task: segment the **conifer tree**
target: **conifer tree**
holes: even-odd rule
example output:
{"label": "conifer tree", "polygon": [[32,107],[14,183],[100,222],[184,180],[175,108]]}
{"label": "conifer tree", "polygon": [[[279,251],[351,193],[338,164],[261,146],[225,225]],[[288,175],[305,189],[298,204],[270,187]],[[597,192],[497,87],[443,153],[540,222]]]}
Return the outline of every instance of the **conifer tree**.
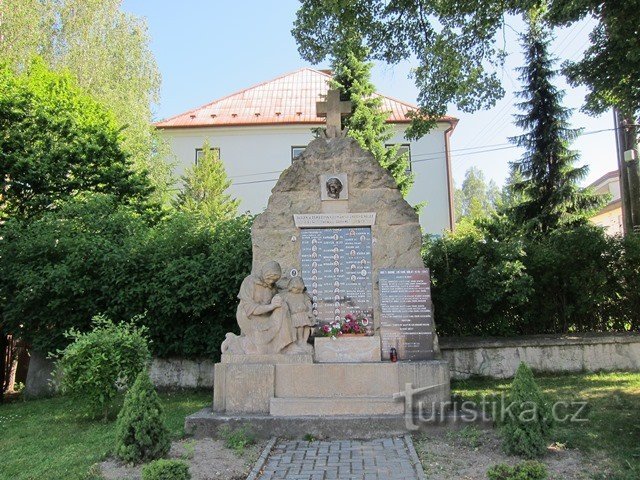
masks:
{"label": "conifer tree", "polygon": [[181,210],[200,214],[205,218],[213,222],[230,219],[236,216],[240,201],[225,193],[232,183],[228,177],[226,171],[217,151],[211,148],[208,142],[205,142],[202,148],[203,154],[195,165],[187,169],[186,174],[182,177],[183,183],[183,189],[176,197],[176,207]]}
{"label": "conifer tree", "polygon": [[569,148],[570,143],[579,135],[580,131],[569,127],[570,110],[561,105],[564,93],[552,83],[557,74],[554,68],[555,60],[548,51],[551,37],[543,22],[544,8],[530,10],[528,17],[528,30],[521,38],[527,65],[519,69],[524,88],[518,95],[525,100],[517,105],[524,113],[516,116],[516,125],[525,130],[524,134],[510,140],[526,150],[522,158],[512,164],[513,178],[521,177],[513,186],[513,193],[522,197],[509,213],[516,225],[533,234],[549,232],[563,225],[585,222],[592,210],[600,205],[600,199],[589,191],[579,187],[579,183],[588,173],[588,166],[575,167],[579,154]]}
{"label": "conifer tree", "polygon": [[164,409],[150,379],[148,372],[144,370],[138,376],[134,384],[127,392],[122,409],[119,414],[116,425],[116,442],[115,451],[117,456],[124,461],[132,463],[144,462],[157,459],[166,455],[170,448],[170,443],[169,431],[165,424]]}
{"label": "conifer tree", "polygon": [[356,140],[362,148],[371,152],[378,162],[392,174],[403,196],[407,195],[413,184],[413,175],[410,173],[408,155],[399,153],[397,147],[386,147],[385,143],[393,137],[393,128],[385,122],[390,113],[382,110],[382,99],[375,91],[375,85],[370,81],[372,64],[365,61],[367,51],[356,43],[352,42],[337,55],[332,64],[334,75],[333,88],[339,88],[342,93],[343,100],[350,100],[352,104],[352,114],[343,120],[343,127],[348,128],[348,135]]}
{"label": "conifer tree", "polygon": [[546,441],[554,425],[552,410],[547,398],[536,383],[532,370],[526,363],[521,362],[512,381],[507,399],[507,403],[504,407],[501,429],[504,450],[508,453],[522,456],[526,458],[535,458],[545,453],[547,445]]}

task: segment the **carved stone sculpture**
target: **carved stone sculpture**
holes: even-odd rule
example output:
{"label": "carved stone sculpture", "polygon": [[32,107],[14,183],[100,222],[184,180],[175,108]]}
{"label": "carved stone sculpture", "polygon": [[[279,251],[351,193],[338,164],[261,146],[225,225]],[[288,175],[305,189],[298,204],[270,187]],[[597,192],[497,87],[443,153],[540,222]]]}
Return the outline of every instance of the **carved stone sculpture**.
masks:
{"label": "carved stone sculpture", "polygon": [[283,292],[282,296],[288,307],[291,317],[291,322],[295,332],[295,340],[293,344],[287,348],[287,353],[312,353],[313,348],[308,342],[311,333],[312,327],[316,325],[315,317],[313,314],[311,299],[305,289],[305,285],[301,277],[296,276],[291,279],[288,284],[287,291]]}
{"label": "carved stone sculpture", "polygon": [[[250,275],[243,280],[238,297],[240,301],[237,309],[236,316],[241,332],[240,336],[228,332],[221,348],[222,353],[250,354],[309,353],[310,346],[298,345],[295,341],[297,336],[295,327],[293,326],[290,303],[295,306],[297,320],[301,312],[300,298],[292,298],[287,301],[278,292],[277,284],[282,275],[281,268],[277,262],[271,260],[262,267],[260,273]],[[291,292],[287,292],[284,296],[288,297]],[[308,306],[310,316],[310,302]]]}
{"label": "carved stone sculpture", "polygon": [[332,177],[327,180],[326,185],[327,195],[332,199],[340,199],[340,194],[343,188],[342,182],[336,177]]}

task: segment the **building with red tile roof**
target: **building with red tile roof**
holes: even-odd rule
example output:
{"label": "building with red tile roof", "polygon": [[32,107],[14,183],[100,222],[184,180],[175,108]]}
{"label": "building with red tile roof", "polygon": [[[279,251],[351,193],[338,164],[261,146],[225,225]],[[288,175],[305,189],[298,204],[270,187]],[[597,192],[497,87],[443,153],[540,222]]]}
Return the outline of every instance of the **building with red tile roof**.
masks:
{"label": "building with red tile roof", "polygon": [[[266,205],[270,192],[280,172],[285,169],[313,138],[312,128],[323,127],[325,119],[316,115],[316,102],[321,101],[328,91],[331,75],[326,71],[303,68],[217,99],[207,104],[158,122],[154,124],[171,146],[177,161],[176,173],[180,176],[186,167],[196,161],[205,140],[214,148],[218,149],[229,175],[234,182],[230,193],[241,200],[241,209],[259,213]],[[449,151],[449,138],[457,123],[457,119],[447,116],[440,119],[436,128],[418,141],[404,140],[404,132],[410,122],[409,113],[416,110],[417,106],[377,93],[382,99],[382,108],[389,113],[388,122],[393,125],[395,134],[389,143],[398,144],[410,152],[413,173],[416,177],[415,186],[407,199],[412,203],[428,202],[421,215],[421,223],[426,232],[439,234],[453,225],[453,191]]]}

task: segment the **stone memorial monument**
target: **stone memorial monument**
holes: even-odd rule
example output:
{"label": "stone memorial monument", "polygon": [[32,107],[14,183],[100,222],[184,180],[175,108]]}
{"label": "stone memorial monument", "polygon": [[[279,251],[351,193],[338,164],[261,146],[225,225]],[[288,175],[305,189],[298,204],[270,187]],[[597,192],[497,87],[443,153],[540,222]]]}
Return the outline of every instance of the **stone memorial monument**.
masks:
{"label": "stone memorial monument", "polygon": [[[237,314],[241,335],[228,334],[222,345],[222,361],[215,366],[212,420],[247,415],[262,419],[310,417],[335,418],[402,418],[406,404],[393,398],[408,387],[425,389],[425,401],[435,405],[449,400],[449,369],[447,363],[438,359],[439,355],[432,315],[428,273],[421,258],[421,233],[417,214],[401,195],[391,174],[340,129],[340,117],[351,110],[340,102],[336,91],[330,91],[326,102],[318,106],[327,114],[327,134],[312,141],[301,156],[279,176],[265,211],[256,217],[252,229],[253,261],[252,273],[241,284]],[[343,320],[347,314],[373,322],[369,334],[335,338],[315,336],[312,347],[308,340],[311,329]],[[187,431],[197,431],[200,420],[187,418]],[[391,347],[398,351],[398,362],[388,361]]]}

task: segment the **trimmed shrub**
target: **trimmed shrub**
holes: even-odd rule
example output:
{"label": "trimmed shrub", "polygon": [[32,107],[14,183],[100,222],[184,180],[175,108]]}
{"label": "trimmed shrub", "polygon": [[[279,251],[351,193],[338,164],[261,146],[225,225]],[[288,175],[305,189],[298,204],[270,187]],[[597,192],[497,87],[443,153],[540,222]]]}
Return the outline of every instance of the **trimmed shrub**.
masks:
{"label": "trimmed shrub", "polygon": [[505,464],[499,464],[492,467],[487,471],[487,476],[489,480],[544,480],[548,478],[548,474],[547,467],[543,464],[539,462],[530,460],[522,462],[514,466],[513,467]]}
{"label": "trimmed shrub", "polygon": [[529,459],[541,456],[546,452],[546,438],[549,434],[553,426],[553,417],[550,405],[542,393],[534,378],[532,371],[523,361],[519,366],[511,385],[500,421],[504,448],[507,453],[521,456]]}
{"label": "trimmed shrub", "polygon": [[185,462],[178,460],[173,460],[161,459],[152,462],[142,468],[142,480],[190,480],[191,476],[189,472],[189,467]]}
{"label": "trimmed shrub", "polygon": [[488,220],[482,225],[463,224],[460,230],[438,238],[426,239],[423,254],[425,265],[431,270],[433,299],[438,333],[444,336],[509,336],[582,332],[640,331],[640,235],[630,235],[624,238],[606,236],[601,228],[591,225],[564,227],[539,237],[527,238],[505,230],[497,220]]}
{"label": "trimmed shrub", "polygon": [[9,221],[0,226],[0,315],[3,320],[3,328],[30,343],[35,351],[46,353],[65,347],[69,341],[62,333],[72,328],[88,332],[92,316],[103,313],[117,323],[147,312],[141,322],[148,327],[154,356],[217,359],[225,333],[237,329],[235,314],[240,283],[251,270],[251,217],[244,216],[214,224],[204,222],[201,216],[183,212],[174,212],[159,219],[139,214],[131,207],[122,205],[110,196],[91,194],[69,201],[56,212],[49,212],[29,222]]}
{"label": "trimmed shrub", "polygon": [[106,419],[119,390],[126,388],[132,384],[140,372],[146,368],[150,359],[150,354],[145,334],[147,328],[137,327],[132,323],[123,323],[116,325],[105,317],[98,315],[92,321],[93,330],[83,334],[72,328],[66,335],[73,340],[64,350],[57,351],[56,368],[60,375],[62,392],[81,399],[87,403],[90,413],[94,416],[101,414]]}
{"label": "trimmed shrub", "polygon": [[138,376],[133,386],[126,394],[123,407],[118,416],[116,427],[116,441],[115,452],[118,457],[124,461],[132,463],[138,463],[160,458],[167,454],[170,448],[169,432],[164,422],[164,410],[147,372],[143,371]]}

